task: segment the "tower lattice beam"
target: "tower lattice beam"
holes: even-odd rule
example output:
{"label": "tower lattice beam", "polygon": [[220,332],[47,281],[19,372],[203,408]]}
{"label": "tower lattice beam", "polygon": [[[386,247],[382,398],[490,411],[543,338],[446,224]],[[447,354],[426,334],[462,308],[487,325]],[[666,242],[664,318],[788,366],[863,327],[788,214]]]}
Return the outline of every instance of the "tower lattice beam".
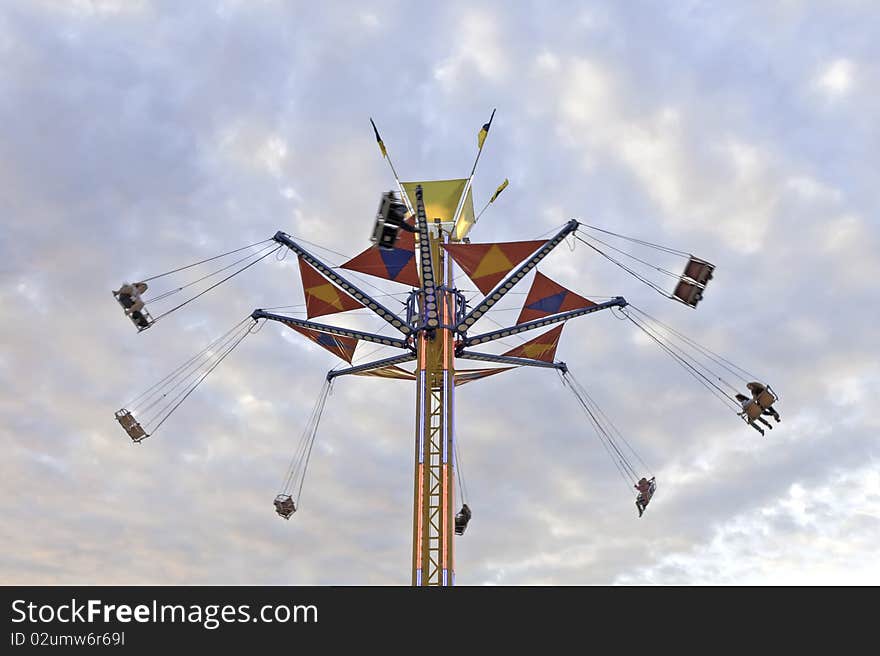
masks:
{"label": "tower lattice beam", "polygon": [[[425,245],[430,247],[429,259],[434,281],[426,280],[422,266],[422,288],[419,301],[427,329],[420,330],[417,336],[416,405],[412,584],[418,586],[445,586],[454,584],[454,406],[455,382],[454,323],[457,295],[449,289],[452,280],[451,261],[446,259],[441,244],[448,239],[438,221],[429,229],[425,215],[422,191],[419,186],[416,191],[417,201],[417,218],[423,265],[425,261]],[[436,323],[432,322],[427,303],[429,286],[436,287],[438,276],[441,283],[436,294]]]}

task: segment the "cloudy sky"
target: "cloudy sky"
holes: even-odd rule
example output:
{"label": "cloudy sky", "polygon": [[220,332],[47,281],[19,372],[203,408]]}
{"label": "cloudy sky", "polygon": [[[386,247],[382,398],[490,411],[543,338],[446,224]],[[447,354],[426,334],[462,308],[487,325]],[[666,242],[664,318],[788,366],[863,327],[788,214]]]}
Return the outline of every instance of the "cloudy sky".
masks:
{"label": "cloudy sky", "polygon": [[[773,383],[784,422],[762,439],[631,326],[604,312],[568,324],[558,353],[636,448],[659,481],[659,492],[642,520],[612,463],[553,371],[521,370],[468,385],[459,393],[457,431],[473,520],[456,547],[458,584],[880,583],[880,499],[876,282],[879,274],[880,37],[874,3],[853,1],[477,3],[83,0],[0,1],[0,390],[0,583],[149,583],[408,584],[410,579],[413,393],[411,383],[343,377],[330,397],[306,483],[302,508],[289,523],[275,516],[271,504],[333,356],[276,323],[247,339],[148,441],[134,446],[112,418],[119,407],[258,307],[303,303],[295,259],[266,261],[138,335],[109,294],[124,279],[139,279],[286,231],[348,256],[365,249],[379,193],[394,183],[369,129],[373,116],[403,179],[465,178],[473,161],[478,127],[498,108],[473,187],[478,208],[506,176],[511,184],[473,232],[474,241],[534,239],[572,217],[698,254],[717,264],[717,273],[697,311],[663,298],[581,245],[556,249],[540,270],[584,295],[620,295]],[[514,320],[518,297],[511,296],[494,320]],[[375,330],[377,320],[356,316],[347,320]],[[317,249],[336,265],[341,255]]]}

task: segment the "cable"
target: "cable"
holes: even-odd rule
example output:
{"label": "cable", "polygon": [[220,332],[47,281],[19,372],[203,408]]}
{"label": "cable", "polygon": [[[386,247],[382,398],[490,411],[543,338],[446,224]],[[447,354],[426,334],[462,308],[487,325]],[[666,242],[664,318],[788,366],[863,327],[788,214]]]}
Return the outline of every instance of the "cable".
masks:
{"label": "cable", "polygon": [[[145,415],[154,407],[168,397],[170,393],[185,383],[191,378],[199,375],[199,370],[205,366],[210,366],[212,359],[218,357],[216,353],[208,355],[208,360],[197,364],[177,382],[154,399],[147,405],[138,411],[140,415]],[[173,404],[176,399],[180,398],[181,392],[168,403],[142,422],[145,425],[149,425],[156,419],[169,407]],[[236,339],[237,335],[241,330],[242,322],[237,326],[238,330],[218,345],[217,352],[221,353]]]}
{"label": "cable", "polygon": [[607,259],[659,293],[666,298],[673,298],[672,296],[656,284],[636,272],[622,263],[608,255],[578,235],[575,235],[577,239]]}
{"label": "cable", "polygon": [[456,476],[458,480],[460,494],[463,504],[467,503],[468,496],[466,490],[466,485],[464,484],[464,480],[458,443],[458,439],[454,439],[454,446],[455,468]]}
{"label": "cable", "polygon": [[[302,490],[316,436],[328,397],[332,391],[333,381],[325,379],[302,434],[298,445],[291,459],[282,488],[282,494],[294,497],[297,507],[301,505]],[[290,493],[294,492],[296,487],[295,495]]]}
{"label": "cable", "polygon": [[249,333],[248,329],[237,340],[223,355],[196,383],[170,411],[165,416],[152,430],[151,434],[154,435],[171,414],[175,411],[213,370],[228,356]]}
{"label": "cable", "polygon": [[[749,380],[762,380],[762,379],[747,371],[737,365],[724,357],[699,343],[637,307],[629,303],[630,307],[676,335],[697,349],[701,351],[708,357],[734,375],[740,378],[745,382],[749,382]],[[726,366],[723,363],[729,364],[732,369]],[[742,377],[743,373],[747,377]]]}
{"label": "cable", "polygon": [[207,262],[215,260],[246,249],[273,240],[270,238],[228,252],[188,265],[160,274],[145,279],[140,282],[147,282],[153,280],[190,268],[194,267]]}
{"label": "cable", "polygon": [[613,441],[577,389],[571,383],[561,371],[560,375],[564,385],[571,391],[585,412],[593,427],[599,440],[611,459],[629,491],[631,483],[629,477],[632,476],[636,477],[634,470],[620,451],[616,447]]}
{"label": "cable", "polygon": [[640,263],[648,267],[656,270],[677,280],[681,278],[680,274],[677,274],[652,264],[616,247],[585,232],[584,231],[583,235],[610,248],[615,251]]}
{"label": "cable", "polygon": [[587,224],[579,223],[579,225],[588,228],[627,240],[636,243],[650,247],[673,254],[690,257],[690,253],[688,253],[643,240],[626,236]]}
{"label": "cable", "polygon": [[245,266],[201,292],[195,296],[167,311],[157,317],[153,320],[154,324],[164,317],[181,308],[205,294],[221,284],[242,272],[283,247],[279,245],[275,250],[271,250],[263,255],[261,257]]}
{"label": "cable", "polygon": [[314,425],[308,449],[302,471],[302,475],[299,482],[299,486],[297,492],[297,501],[301,502],[302,489],[310,460],[317,433],[326,403],[327,398],[333,385],[333,381],[329,380],[326,386],[326,390],[322,396],[320,406]]}
{"label": "cable", "polygon": [[[666,352],[689,371],[698,381],[709,389],[715,396],[721,400],[724,405],[734,405],[738,414],[739,409],[739,405],[734,401],[720,388],[683,358],[677,354],[642,324],[636,320],[628,313],[624,310],[621,310],[628,319],[661,347]],[[715,390],[722,395],[718,396]]]}
{"label": "cable", "polygon": [[178,367],[165,377],[156,383],[139,395],[131,400],[123,406],[129,409],[136,407],[136,403],[144,397],[150,392],[159,387],[164,383],[175,376],[179,372],[205,353],[210,350],[226,337],[238,328],[251,317],[249,316],[243,319],[231,329],[219,337],[214,340],[203,349]]}
{"label": "cable", "polygon": [[597,410],[608,423],[619,438],[624,442],[631,452],[639,461],[644,467],[646,471],[653,471],[623,435],[611,419],[606,414],[598,404],[590,396],[583,385],[578,381],[569,368],[568,375],[572,380],[583,392],[586,397],[592,401]]}
{"label": "cable", "polygon": [[[154,304],[185,289],[205,280],[233,267],[274,247],[273,245],[269,245],[256,253],[252,253],[215,271],[182,286],[165,292],[154,297],[147,299],[150,303]],[[276,247],[275,251],[277,255],[278,250]]]}

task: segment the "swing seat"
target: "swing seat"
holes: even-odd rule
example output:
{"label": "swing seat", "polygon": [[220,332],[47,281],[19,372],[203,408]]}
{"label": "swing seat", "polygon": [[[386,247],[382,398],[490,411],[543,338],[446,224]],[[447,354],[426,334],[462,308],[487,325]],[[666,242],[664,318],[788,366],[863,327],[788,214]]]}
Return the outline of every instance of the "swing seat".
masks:
{"label": "swing seat", "polygon": [[755,400],[760,407],[765,410],[771,408],[778,398],[769,386],[768,386],[759,394]]}
{"label": "swing seat", "polygon": [[455,516],[455,526],[454,530],[456,535],[463,535],[472,514],[469,508],[464,504],[462,508]]}
{"label": "swing seat", "polygon": [[384,250],[392,250],[399,236],[400,230],[404,227],[406,215],[406,206],[395,198],[392,192],[383,193],[377,214],[371,241]]}
{"label": "swing seat", "polygon": [[646,507],[653,497],[656,490],[656,483],[653,478],[649,480],[649,485],[647,493],[639,492],[637,496],[638,500]]}
{"label": "swing seat", "polygon": [[715,266],[694,256],[691,256],[684,270],[683,276],[692,280],[698,284],[705,287],[708,281],[712,279]]}
{"label": "swing seat", "polygon": [[128,315],[131,320],[140,333],[153,325],[154,320],[144,306],[143,308]]}
{"label": "swing seat", "polygon": [[277,514],[287,520],[296,512],[296,507],[291,495],[278,494],[274,500],[274,504]]}
{"label": "swing seat", "polygon": [[702,300],[703,287],[692,282],[682,277],[676,287],[673,293],[674,298],[691,307],[695,308],[699,301]]}
{"label": "swing seat", "polygon": [[759,403],[752,399],[744,408],[742,412],[738,413],[741,416],[749,423],[753,422],[762,415],[764,408]]}
{"label": "swing seat", "polygon": [[120,294],[114,291],[113,294],[119,304],[126,310],[132,306],[136,301],[135,295],[129,294]]}
{"label": "swing seat", "polygon": [[135,443],[138,443],[149,436],[129,411],[123,408],[115,413],[115,417],[120,424]]}

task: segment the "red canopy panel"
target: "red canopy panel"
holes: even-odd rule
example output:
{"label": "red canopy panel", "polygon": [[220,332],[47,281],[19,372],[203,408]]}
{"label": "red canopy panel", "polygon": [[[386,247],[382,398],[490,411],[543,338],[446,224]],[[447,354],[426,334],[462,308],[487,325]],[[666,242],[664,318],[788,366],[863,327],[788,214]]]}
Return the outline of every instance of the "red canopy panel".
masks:
{"label": "red canopy panel", "polygon": [[333,335],[302,327],[294,324],[281,321],[294,330],[302,334],[320,346],[349,363],[351,363],[354,353],[358,343],[358,339],[348,337]]}
{"label": "red canopy panel", "polygon": [[567,289],[537,271],[536,275],[516,324],[521,324],[536,319],[562,312],[590,307],[597,304]]}
{"label": "red canopy panel", "polygon": [[565,323],[561,323],[560,325],[541,335],[521,345],[502,354],[505,356],[528,358],[552,363],[555,359],[555,355],[563,327]]}
{"label": "red canopy panel", "polygon": [[380,368],[356,373],[353,375],[375,377],[405,380],[415,380],[416,378],[415,374],[395,365],[391,365]]}
{"label": "red canopy panel", "polygon": [[460,266],[484,295],[489,293],[509,272],[529,256],[546,244],[547,240],[478,244],[447,244],[443,246],[456,263]]}
{"label": "red canopy panel", "polygon": [[[413,287],[420,287],[420,280],[416,265],[415,252],[415,234],[401,230],[394,248],[389,250],[381,249],[377,246],[372,246],[342,265],[341,268],[359,272],[389,280]],[[406,223],[414,225],[414,218],[409,218]]]}
{"label": "red canopy panel", "polygon": [[515,368],[513,367],[500,367],[498,368],[485,368],[465,370],[459,370],[455,372],[455,386],[459,386],[473,381],[500,373]]}
{"label": "red canopy panel", "polygon": [[343,290],[325,278],[300,256],[299,263],[306,303],[307,317],[311,318],[365,307],[360,303]]}

